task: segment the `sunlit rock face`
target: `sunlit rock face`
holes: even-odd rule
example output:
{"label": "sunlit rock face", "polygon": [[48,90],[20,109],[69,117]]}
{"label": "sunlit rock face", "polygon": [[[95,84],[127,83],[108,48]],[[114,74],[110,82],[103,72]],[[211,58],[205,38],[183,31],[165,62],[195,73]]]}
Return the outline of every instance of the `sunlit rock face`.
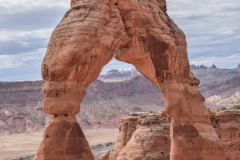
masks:
{"label": "sunlit rock face", "polygon": [[[75,136],[75,141],[82,139],[80,143],[68,143],[68,137],[70,133],[75,132],[76,127],[66,127],[64,130],[60,129],[63,123],[68,123],[75,126],[76,123],[75,116],[80,110],[79,106],[86,92],[87,87],[97,78],[100,73],[102,68],[114,57],[118,60],[133,64],[135,68],[154,84],[161,89],[166,101],[166,112],[172,119],[170,127],[171,145],[171,149],[170,156],[171,160],[188,159],[210,160],[215,159],[221,160],[224,159],[223,151],[221,143],[210,122],[208,110],[204,104],[204,99],[198,90],[199,80],[194,77],[190,71],[187,50],[187,46],[184,33],[182,32],[166,13],[167,8],[165,0],[71,0],[71,7],[64,16],[62,20],[52,33],[42,65],[43,91],[44,95],[43,106],[43,111],[54,116],[46,126],[45,135],[41,145],[35,159],[51,159],[53,156],[56,159],[70,159],[94,159],[83,134]],[[64,139],[65,143],[56,143]],[[78,149],[81,155],[76,153]],[[78,130],[81,130],[80,125]]]}

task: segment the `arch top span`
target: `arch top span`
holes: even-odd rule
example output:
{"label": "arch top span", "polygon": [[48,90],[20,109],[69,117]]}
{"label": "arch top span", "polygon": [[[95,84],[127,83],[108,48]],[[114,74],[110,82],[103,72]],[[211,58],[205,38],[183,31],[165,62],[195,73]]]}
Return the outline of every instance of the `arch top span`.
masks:
{"label": "arch top span", "polygon": [[[213,159],[224,160],[222,145],[211,125],[209,118],[209,113],[204,103],[204,99],[198,90],[199,80],[193,76],[190,70],[187,51],[187,45],[184,34],[171,19],[166,12],[166,0],[71,0],[71,7],[53,32],[48,45],[47,51],[42,64],[43,92],[44,93],[43,110],[45,113],[55,115],[47,124],[44,138],[35,157],[35,160],[60,159],[63,157],[66,159],[93,160],[93,156],[81,128],[77,123],[75,116],[80,110],[80,104],[86,92],[87,87],[97,78],[100,73],[102,68],[114,57],[121,61],[133,64],[144,76],[161,89],[166,101],[166,113],[172,118],[171,127],[171,160],[188,159],[212,160]],[[126,154],[129,160],[134,159],[135,156]],[[57,142],[65,140],[63,144]],[[51,150],[54,152],[47,152]]]}

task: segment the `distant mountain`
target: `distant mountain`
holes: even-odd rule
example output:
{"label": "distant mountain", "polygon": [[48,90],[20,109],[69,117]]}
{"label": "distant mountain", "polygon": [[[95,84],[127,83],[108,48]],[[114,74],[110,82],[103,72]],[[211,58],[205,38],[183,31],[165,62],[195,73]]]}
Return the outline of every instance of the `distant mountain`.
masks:
{"label": "distant mountain", "polygon": [[225,80],[236,76],[240,76],[240,68],[228,69],[211,68],[207,68],[209,69],[196,69],[192,70],[193,74],[199,79],[201,83],[199,84],[201,85],[212,82],[217,81]]}
{"label": "distant mountain", "polygon": [[[127,80],[112,82],[104,82],[100,80],[97,80],[88,87],[87,93],[81,105],[81,113],[77,115],[77,119],[83,128],[109,128],[118,127],[120,117],[126,114],[136,112],[159,111],[165,107],[165,102],[161,92],[151,83],[147,79],[140,75],[138,76],[134,76]],[[12,133],[38,130],[44,127],[45,122],[50,116],[43,113],[42,110],[41,101],[43,97],[41,90],[42,82],[40,81],[28,81],[24,82],[0,82],[0,132],[6,131]],[[236,76],[228,79],[205,84],[201,85],[200,88],[201,93],[206,97],[206,105],[210,108],[219,108],[224,106],[227,107],[236,104],[240,104],[240,76]],[[232,76],[238,73],[239,69],[227,70],[209,69],[205,69],[205,73],[202,69],[198,69],[201,74],[221,72],[221,74],[214,74],[215,77],[226,78],[223,72]],[[208,78],[209,82],[214,80],[208,76],[202,76]]]}
{"label": "distant mountain", "polygon": [[[131,79],[117,82],[104,82],[97,80],[88,87],[87,93],[81,105],[81,113],[77,117],[78,121],[81,123],[83,128],[87,128],[106,127],[110,128],[114,127],[118,127],[120,117],[131,112],[148,111],[157,111],[164,108],[165,104],[161,92],[153,85],[142,76],[136,76]],[[0,132],[6,131],[11,133],[18,132],[37,130],[44,127],[45,122],[48,117],[42,111],[41,101],[43,97],[41,90],[42,81],[35,81],[33,82],[0,82]]]}
{"label": "distant mountain", "polygon": [[217,81],[200,86],[200,90],[202,94],[206,97],[206,103],[207,105],[216,106],[222,106],[227,107],[232,106],[236,104],[240,104],[240,76],[238,76],[226,80],[218,81]]}
{"label": "distant mountain", "polygon": [[[147,111],[157,111],[165,107],[165,103],[160,91],[140,74],[135,68],[129,71],[110,70],[105,74],[99,76],[97,80],[88,87],[87,93],[81,105],[81,112],[77,117],[78,121],[82,124],[83,128],[108,127],[118,127],[119,119],[122,115],[132,112]],[[0,82],[0,132],[7,131],[11,133],[35,130],[37,130],[43,127],[46,121],[50,116],[43,113],[41,103],[43,96],[41,91],[42,81],[26,81],[24,82]],[[196,77],[200,79],[201,83],[200,90],[206,99],[206,104],[208,107],[215,108],[224,106],[227,107],[236,104],[240,104],[240,66],[234,69],[220,69],[213,65],[212,67],[200,66],[195,66],[191,65],[192,71]]]}
{"label": "distant mountain", "polygon": [[[240,76],[240,65],[239,63],[239,67],[231,69],[220,69],[213,65],[210,67],[209,67],[202,65],[198,66],[194,65],[190,65],[191,70],[195,76],[199,79],[201,83],[199,84],[201,85],[212,82],[217,81],[225,80],[236,76]],[[108,71],[106,74],[103,74],[98,77],[98,79],[106,82],[107,81],[117,81],[129,79],[137,75],[141,75],[141,73],[139,73],[135,68],[128,71],[119,71],[115,69],[113,70]]]}
{"label": "distant mountain", "polygon": [[130,79],[122,81],[114,82],[103,82],[98,80],[91,84],[88,88],[87,93],[81,105],[81,112],[79,115],[79,121],[86,127],[118,127],[121,116],[125,115],[129,113],[145,111],[157,111],[165,107],[165,103],[162,94],[157,87],[156,87],[142,76],[136,76]]}
{"label": "distant mountain", "polygon": [[0,82],[0,132],[6,131],[11,133],[27,131],[37,130],[42,128],[45,124],[46,116],[42,111],[41,105],[41,101],[43,96],[41,91],[42,81],[27,81],[23,82]]}
{"label": "distant mountain", "polygon": [[116,81],[129,79],[135,76],[140,75],[140,73],[134,68],[129,71],[123,71],[125,70],[120,71],[116,69],[113,69],[109,71],[105,74],[101,74],[98,78],[99,80],[106,81]]}

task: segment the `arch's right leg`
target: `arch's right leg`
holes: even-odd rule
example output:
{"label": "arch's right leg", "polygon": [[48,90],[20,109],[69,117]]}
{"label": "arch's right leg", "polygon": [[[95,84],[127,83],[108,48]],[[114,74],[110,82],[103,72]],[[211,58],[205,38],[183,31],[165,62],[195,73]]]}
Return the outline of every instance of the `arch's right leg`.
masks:
{"label": "arch's right leg", "polygon": [[44,95],[43,106],[43,111],[48,114],[54,115],[54,118],[50,119],[46,126],[43,140],[35,157],[35,160],[73,160],[77,159],[86,160],[93,160],[94,158],[92,154],[87,141],[81,128],[77,122],[75,115],[80,111],[80,104],[85,94],[88,85],[96,79],[100,73],[103,66],[111,60],[116,50],[123,42],[125,31],[119,12],[113,4],[108,2],[108,0],[76,0],[71,2],[71,8],[64,17],[52,34],[44,60],[42,64],[43,90]]}
{"label": "arch's right leg", "polygon": [[[204,104],[204,98],[198,90],[199,81],[194,77],[190,71],[187,50],[187,45],[184,33],[182,32],[166,13],[166,0],[118,0],[118,9],[120,10],[127,33],[132,37],[131,41],[124,47],[119,49],[116,55],[116,59],[133,64],[139,71],[153,83],[160,88],[164,96],[166,103],[166,113],[172,118],[170,130],[171,134],[171,145],[170,160],[224,160],[224,154],[221,142],[214,130],[211,124],[208,110]],[[125,150],[118,155],[118,160],[122,160],[126,157],[129,160],[151,157],[148,153],[151,154],[151,150],[145,146],[145,150],[137,146],[131,153],[132,146],[136,146],[136,143],[132,141],[133,143],[126,146]],[[139,146],[142,146],[139,140],[138,142]]]}

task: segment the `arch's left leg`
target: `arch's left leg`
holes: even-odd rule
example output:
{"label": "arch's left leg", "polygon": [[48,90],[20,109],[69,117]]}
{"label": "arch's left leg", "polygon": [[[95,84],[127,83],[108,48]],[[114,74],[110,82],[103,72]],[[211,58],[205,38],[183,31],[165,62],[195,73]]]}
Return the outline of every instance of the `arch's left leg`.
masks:
{"label": "arch's left leg", "polygon": [[93,160],[94,158],[92,154],[88,143],[80,126],[77,121],[75,116],[80,110],[80,104],[85,94],[88,85],[96,79],[100,73],[103,66],[111,60],[115,52],[123,42],[125,31],[120,15],[115,5],[108,2],[108,0],[72,0],[72,5],[70,9],[56,28],[52,34],[44,60],[42,64],[43,90],[44,95],[43,106],[43,111],[48,114],[54,115],[54,117],[47,122],[45,130],[43,140],[35,157],[35,160]]}

